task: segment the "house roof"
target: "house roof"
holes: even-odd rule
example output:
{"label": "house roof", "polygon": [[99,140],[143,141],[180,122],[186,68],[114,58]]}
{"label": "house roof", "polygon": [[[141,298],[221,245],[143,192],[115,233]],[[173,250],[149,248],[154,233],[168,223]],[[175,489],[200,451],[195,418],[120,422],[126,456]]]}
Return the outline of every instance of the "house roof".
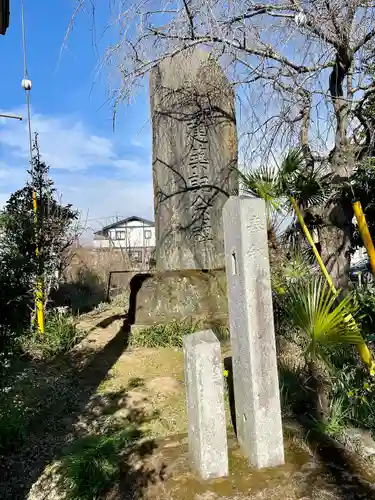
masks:
{"label": "house roof", "polygon": [[101,229],[101,230],[94,232],[95,235],[101,235],[105,232],[111,229],[113,229],[121,225],[125,224],[129,222],[138,221],[145,224],[149,226],[154,226],[154,222],[137,216],[132,216],[121,220],[116,221],[116,222],[106,226]]}

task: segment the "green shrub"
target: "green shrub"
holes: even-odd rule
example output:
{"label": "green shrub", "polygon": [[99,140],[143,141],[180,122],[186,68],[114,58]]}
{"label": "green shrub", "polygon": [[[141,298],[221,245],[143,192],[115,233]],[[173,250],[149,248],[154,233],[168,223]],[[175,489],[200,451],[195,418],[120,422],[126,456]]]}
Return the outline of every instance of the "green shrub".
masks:
{"label": "green shrub", "polygon": [[[358,319],[362,330],[365,337],[372,336],[375,334],[375,289],[372,285],[367,287],[358,287],[355,289],[354,296],[357,303],[359,307],[361,313]],[[368,339],[373,341],[375,339]]]}
{"label": "green shrub", "polygon": [[34,331],[23,337],[21,341],[22,347],[24,351],[34,357],[46,359],[52,358],[57,355],[68,351],[82,339],[83,333],[77,330],[76,322],[73,317],[57,311],[53,311],[46,316],[45,331],[44,336],[37,331]]}
{"label": "green shrub", "polygon": [[57,471],[60,477],[59,487],[68,500],[95,500],[103,497],[106,491],[113,486],[120,477],[121,467],[123,460],[122,453],[125,447],[130,444],[141,435],[134,427],[130,427],[123,430],[114,432],[100,436],[89,436],[81,439],[73,444],[67,451],[59,466]]}
{"label": "green shrub", "polygon": [[[182,348],[184,336],[204,329],[203,323],[198,321],[196,322],[186,320],[181,322],[175,321],[161,325],[154,325],[135,332],[131,336],[130,345],[135,348],[150,348],[173,347]],[[227,327],[218,324],[211,327],[218,339],[223,342],[229,340],[229,330]]]}
{"label": "green shrub", "polygon": [[332,400],[340,399],[342,405],[345,411],[347,424],[356,427],[361,427],[375,431],[375,383],[362,366],[352,363],[346,363],[338,372],[332,383]]}
{"label": "green shrub", "polygon": [[329,436],[334,437],[341,437],[348,423],[348,411],[345,404],[345,398],[341,396],[331,400],[330,405],[329,413],[328,417],[326,421],[315,421],[315,429]]}
{"label": "green shrub", "polygon": [[7,391],[3,387],[0,399],[0,454],[9,453],[22,445],[28,434],[28,421],[26,409],[20,400],[8,396]]}
{"label": "green shrub", "polygon": [[194,323],[190,321],[184,321],[180,322],[176,321],[171,322],[163,325],[154,325],[137,331],[131,335],[130,344],[132,347],[139,348],[150,348],[173,347],[183,348],[183,337],[200,329],[200,323]]}
{"label": "green shrub", "polygon": [[278,259],[273,259],[271,266],[271,280],[273,300],[273,305],[275,328],[276,333],[283,336],[287,335],[293,328],[286,312],[287,291],[291,285],[308,283],[313,275],[313,268],[310,260],[299,251],[292,250],[282,252]]}

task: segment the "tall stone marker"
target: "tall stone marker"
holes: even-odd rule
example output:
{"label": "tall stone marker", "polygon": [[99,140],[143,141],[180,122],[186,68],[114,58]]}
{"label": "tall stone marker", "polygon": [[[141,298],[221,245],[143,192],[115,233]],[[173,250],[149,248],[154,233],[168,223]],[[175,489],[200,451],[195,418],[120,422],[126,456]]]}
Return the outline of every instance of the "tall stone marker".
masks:
{"label": "tall stone marker", "polygon": [[264,200],[240,196],[231,198],[226,202],[223,212],[230,331],[232,347],[234,392],[236,412],[237,437],[249,460],[250,465],[257,468],[278,466],[284,463],[284,451],[275,342],[267,234],[267,226]]}
{"label": "tall stone marker", "polygon": [[228,475],[228,458],[226,424],[224,401],[223,378],[220,343],[211,329],[186,336],[184,341],[185,380],[187,396],[188,424],[189,454],[193,468],[198,472],[202,479],[211,479]]}
{"label": "tall stone marker", "polygon": [[223,268],[225,260],[222,221],[222,210],[228,196],[238,194],[238,179],[234,169],[237,165],[237,144],[234,95],[228,80],[210,54],[199,49],[185,51],[163,61],[152,70],[150,87],[153,136],[153,171],[156,237],[156,269],[161,270]]}

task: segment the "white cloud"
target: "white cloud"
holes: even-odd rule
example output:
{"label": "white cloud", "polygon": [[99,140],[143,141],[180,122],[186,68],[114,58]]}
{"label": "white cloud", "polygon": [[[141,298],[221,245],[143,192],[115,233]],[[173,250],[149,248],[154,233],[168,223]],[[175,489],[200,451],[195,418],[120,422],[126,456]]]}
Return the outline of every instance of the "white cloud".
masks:
{"label": "white cloud", "polygon": [[120,180],[104,179],[89,178],[80,175],[75,177],[75,181],[81,186],[67,184],[62,180],[56,183],[57,190],[62,194],[64,203],[71,203],[91,219],[91,220],[102,219],[113,217],[117,214],[124,217],[132,215],[137,215],[147,217],[152,217],[153,207],[152,182],[136,182]]}
{"label": "white cloud", "polygon": [[118,159],[113,161],[113,166],[114,166],[120,169],[125,169],[131,172],[138,173],[136,172],[140,173],[141,167],[140,162],[136,160],[120,159]]}
{"label": "white cloud", "polygon": [[[39,142],[42,159],[51,166],[51,175],[63,203],[70,203],[82,213],[83,220],[88,217],[90,227],[95,230],[106,224],[111,217],[137,215],[153,219],[153,201],[150,153],[144,150],[141,157],[125,157],[120,153],[118,132],[108,137],[93,133],[82,120],[72,117],[52,117],[34,113],[32,117],[32,128],[40,134]],[[23,186],[26,180],[29,156],[27,122],[0,119],[0,206],[4,204],[11,193]],[[10,111],[25,116],[23,108]],[[130,148],[132,143],[121,146]]]}
{"label": "white cloud", "polygon": [[[73,117],[50,117],[33,112],[32,117],[32,131],[40,134],[40,149],[44,160],[54,168],[66,169],[72,171],[88,169],[95,166],[108,167],[124,167],[128,166],[132,169],[140,166],[140,162],[136,160],[125,160],[118,156],[116,149],[115,134],[110,138],[93,134],[82,121]],[[0,123],[0,144],[3,150],[7,149],[12,156],[19,159],[27,159],[29,155],[28,128],[26,120],[22,122],[2,119]],[[17,109],[8,113],[26,115],[25,110]]]}
{"label": "white cloud", "polygon": [[131,145],[137,148],[146,149],[148,149],[150,146],[150,140],[146,140],[138,135],[131,140]]}
{"label": "white cloud", "polygon": [[108,179],[103,179],[99,182],[94,178],[89,179],[80,175],[76,180],[80,184],[81,189],[74,185],[65,185],[62,183],[56,183],[57,190],[63,195],[63,203],[70,203],[81,212],[81,221],[86,225],[85,240],[91,240],[93,232],[114,221],[116,217],[124,218],[132,215],[136,215],[147,218],[153,219],[153,187],[150,181],[142,182],[120,181]]}

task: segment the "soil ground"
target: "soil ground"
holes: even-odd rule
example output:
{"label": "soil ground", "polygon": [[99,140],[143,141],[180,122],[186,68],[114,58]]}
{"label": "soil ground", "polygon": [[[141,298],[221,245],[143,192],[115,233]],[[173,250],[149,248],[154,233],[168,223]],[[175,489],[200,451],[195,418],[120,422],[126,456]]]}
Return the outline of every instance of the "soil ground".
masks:
{"label": "soil ground", "polygon": [[[66,445],[83,436],[102,433],[111,420],[121,421],[131,418],[145,437],[124,453],[123,475],[104,500],[118,500],[136,498],[175,500],[262,500],[326,500],[375,499],[375,492],[372,487],[375,477],[367,464],[362,463],[358,457],[346,457],[344,452],[311,440],[298,425],[285,424],[286,465],[272,470],[255,471],[249,468],[230,431],[230,420],[227,400],[228,424],[230,439],[230,474],[228,478],[205,482],[198,479],[190,469],[187,448],[187,429],[182,351],[170,349],[145,349],[129,350],[128,335],[121,308],[110,308],[99,313],[90,313],[82,318],[81,327],[90,333],[72,352],[49,363],[32,363],[22,367],[22,396],[27,399],[32,417],[27,443],[7,457],[0,457],[0,499],[5,500],[50,500],[62,498],[56,489],[52,464],[61,457],[62,451]],[[229,351],[224,348],[223,356]]]}

